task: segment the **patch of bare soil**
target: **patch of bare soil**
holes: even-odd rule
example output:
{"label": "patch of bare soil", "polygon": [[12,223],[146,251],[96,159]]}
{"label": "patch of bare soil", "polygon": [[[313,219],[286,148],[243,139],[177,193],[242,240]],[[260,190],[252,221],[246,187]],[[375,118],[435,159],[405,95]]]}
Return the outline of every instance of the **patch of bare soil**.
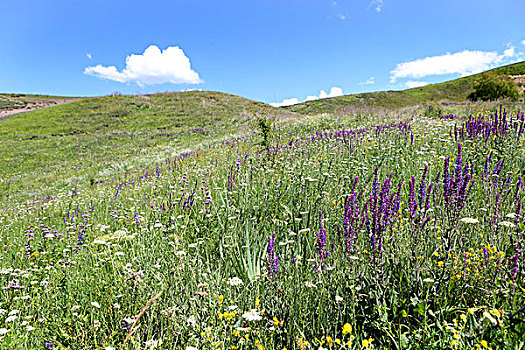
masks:
{"label": "patch of bare soil", "polygon": [[52,100],[44,102],[38,101],[32,102],[27,104],[24,108],[20,108],[5,110],[0,110],[0,120],[5,118],[5,117],[20,113],[31,111],[39,109],[57,105],[74,101],[76,101],[72,99],[55,99],[57,100]]}

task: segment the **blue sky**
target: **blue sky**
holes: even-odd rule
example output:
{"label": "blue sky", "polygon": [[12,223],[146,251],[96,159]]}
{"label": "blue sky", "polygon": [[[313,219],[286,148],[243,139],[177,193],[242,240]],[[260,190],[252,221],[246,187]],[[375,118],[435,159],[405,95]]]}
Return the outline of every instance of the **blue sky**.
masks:
{"label": "blue sky", "polygon": [[194,89],[221,91],[269,103],[291,103],[315,98],[370,91],[399,89],[444,81],[504,64],[525,60],[525,27],[523,20],[525,0],[478,1],[462,0],[425,1],[399,0],[317,0],[215,1],[193,0],[145,1],[100,1],[96,0],[42,1],[2,1],[0,19],[0,92],[11,92],[77,96],[99,96],[118,91],[125,94],[148,93]]}

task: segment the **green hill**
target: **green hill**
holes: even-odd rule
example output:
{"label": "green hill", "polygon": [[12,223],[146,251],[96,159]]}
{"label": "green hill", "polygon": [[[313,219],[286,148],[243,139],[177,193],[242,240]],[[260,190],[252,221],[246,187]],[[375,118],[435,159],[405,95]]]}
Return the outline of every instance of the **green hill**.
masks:
{"label": "green hill", "polygon": [[[444,101],[451,102],[458,102],[465,101],[467,96],[472,90],[472,84],[482,73],[442,83],[429,85],[422,87],[414,88],[401,91],[384,91],[351,95],[315,100],[281,108],[294,112],[304,114],[313,114],[341,112],[348,108],[363,107],[385,108],[389,109],[405,107],[432,102]],[[499,74],[504,74],[512,76],[525,74],[525,62],[521,62],[493,69],[492,71]]]}
{"label": "green hill", "polygon": [[37,197],[53,191],[56,186],[72,188],[81,183],[98,181],[127,169],[161,160],[243,134],[248,131],[254,115],[267,113],[284,117],[294,117],[293,113],[233,95],[216,92],[193,91],[139,96],[117,95],[83,99],[73,102],[10,116],[0,121],[0,178],[6,181],[0,181],[0,202],[22,193]]}

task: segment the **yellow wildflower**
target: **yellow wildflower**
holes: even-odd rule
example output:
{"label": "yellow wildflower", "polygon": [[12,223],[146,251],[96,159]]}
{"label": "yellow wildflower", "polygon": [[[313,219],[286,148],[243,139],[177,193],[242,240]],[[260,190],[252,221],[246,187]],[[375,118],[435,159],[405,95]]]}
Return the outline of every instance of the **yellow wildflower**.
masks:
{"label": "yellow wildflower", "polygon": [[502,316],[501,315],[500,311],[497,309],[493,309],[492,308],[491,313],[498,317]]}
{"label": "yellow wildflower", "polygon": [[348,334],[352,332],[352,326],[348,323],[346,323],[343,327],[342,332],[344,335]]}
{"label": "yellow wildflower", "polygon": [[374,340],[373,338],[368,338],[370,339],[364,339],[362,342],[362,346],[366,348],[368,348]]}
{"label": "yellow wildflower", "polygon": [[333,339],[329,336],[327,336],[326,339],[327,344],[331,347],[333,346]]}

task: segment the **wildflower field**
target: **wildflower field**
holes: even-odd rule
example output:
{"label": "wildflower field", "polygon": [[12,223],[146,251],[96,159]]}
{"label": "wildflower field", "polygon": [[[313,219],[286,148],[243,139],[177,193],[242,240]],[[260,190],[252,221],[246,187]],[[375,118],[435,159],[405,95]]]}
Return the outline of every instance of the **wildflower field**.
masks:
{"label": "wildflower field", "polygon": [[[394,112],[361,109],[359,113],[331,114],[271,121],[269,117],[253,117],[252,126],[226,139],[223,134],[205,145],[196,141],[208,137],[206,132],[191,132],[192,149],[160,160],[127,168],[100,181],[87,181],[73,188],[56,187],[55,192],[30,199],[16,193],[4,199],[0,213],[1,253],[0,347],[18,349],[514,349],[525,348],[525,276],[523,271],[525,168],[525,118],[521,104],[480,103],[441,105],[438,113],[426,113],[423,107]],[[38,184],[40,175],[37,168],[27,177]],[[82,163],[77,163],[75,173],[82,173]]]}

